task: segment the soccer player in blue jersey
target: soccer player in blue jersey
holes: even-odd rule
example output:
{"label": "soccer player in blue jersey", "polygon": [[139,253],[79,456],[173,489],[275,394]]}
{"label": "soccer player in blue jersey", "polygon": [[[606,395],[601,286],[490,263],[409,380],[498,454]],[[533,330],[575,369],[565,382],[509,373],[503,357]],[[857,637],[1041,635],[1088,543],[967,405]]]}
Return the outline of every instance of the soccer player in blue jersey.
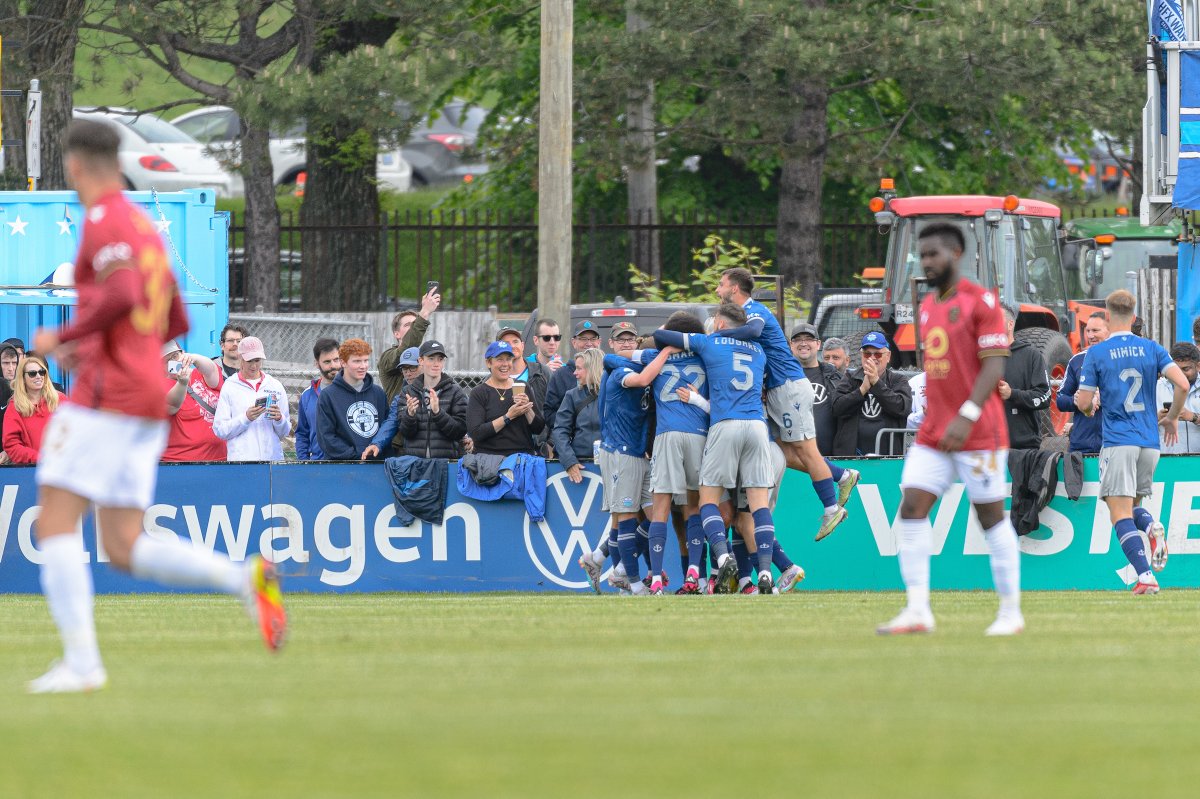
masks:
{"label": "soccer player in blue jersey", "polygon": [[[1116,290],[1104,300],[1109,314],[1109,338],[1088,348],[1080,376],[1080,387],[1075,396],[1075,405],[1088,416],[1094,412],[1094,394],[1100,391],[1100,411],[1103,417],[1100,496],[1107,504],[1119,543],[1138,576],[1133,594],[1156,594],[1160,589],[1153,572],[1162,570],[1167,560],[1167,541],[1164,529],[1140,503],[1152,493],[1153,474],[1160,455],[1158,425],[1164,427],[1163,440],[1169,445],[1178,439],[1177,421],[1189,388],[1187,379],[1165,349],[1156,342],[1135,336],[1130,330],[1135,317],[1135,298],[1128,290]],[[1159,422],[1157,415],[1156,385],[1160,374],[1174,384],[1173,403],[1167,415]],[[1141,534],[1146,532],[1150,545],[1149,561],[1142,543]]]}
{"label": "soccer player in blue jersey", "polygon": [[714,331],[711,335],[687,334],[660,329],[653,335],[660,346],[673,346],[701,356],[709,386],[710,426],[702,460],[700,479],[700,512],[703,529],[711,549],[717,553],[718,572],[714,578],[719,586],[737,570],[725,536],[726,526],[718,507],[724,490],[735,491],[739,486],[745,489],[747,502],[754,519],[759,591],[766,594],[773,593],[774,583],[771,573],[771,563],[774,541],[774,525],[768,505],[770,491],[774,483],[762,395],[766,356],[759,344],[725,335],[722,331],[746,325],[746,312],[733,302],[723,302],[714,316]]}
{"label": "soccer player in blue jersey", "polygon": [[830,534],[847,516],[845,505],[860,475],[854,469],[843,469],[825,460],[818,450],[813,412],[813,391],[802,367],[791,351],[788,340],[775,317],[765,305],[752,298],[753,276],[749,270],[739,267],[724,271],[716,292],[722,300],[741,306],[748,318],[747,327],[765,352],[766,366],[767,411],[780,430],[780,438],[776,443],[783,450],[789,467],[808,473],[818,496],[824,507],[824,514],[816,536],[818,541]]}

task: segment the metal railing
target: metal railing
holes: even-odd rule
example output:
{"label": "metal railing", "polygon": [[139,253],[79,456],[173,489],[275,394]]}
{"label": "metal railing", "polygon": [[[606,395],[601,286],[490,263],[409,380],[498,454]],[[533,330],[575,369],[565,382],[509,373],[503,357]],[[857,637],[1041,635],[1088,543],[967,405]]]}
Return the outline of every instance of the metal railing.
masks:
{"label": "metal railing", "polygon": [[366,322],[342,320],[333,320],[325,318],[230,313],[229,321],[243,326],[253,335],[262,341],[268,360],[274,364],[289,364],[304,368],[311,367],[313,361],[312,348],[318,338],[331,338],[340,342],[350,338],[362,338],[375,350],[374,333],[371,325]]}

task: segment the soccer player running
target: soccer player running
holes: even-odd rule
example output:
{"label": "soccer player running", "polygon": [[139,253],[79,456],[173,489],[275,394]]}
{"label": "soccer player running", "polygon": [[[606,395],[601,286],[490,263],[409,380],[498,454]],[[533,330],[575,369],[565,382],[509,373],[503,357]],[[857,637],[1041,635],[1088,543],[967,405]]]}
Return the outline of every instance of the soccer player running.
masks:
{"label": "soccer player running", "polygon": [[[1087,416],[1093,415],[1095,393],[1099,390],[1102,431],[1100,498],[1106,501],[1119,543],[1139,577],[1132,590],[1135,595],[1156,594],[1160,590],[1153,571],[1162,571],[1167,561],[1167,544],[1164,529],[1140,503],[1152,493],[1153,473],[1160,456],[1158,426],[1162,424],[1164,441],[1169,445],[1178,440],[1177,422],[1189,388],[1186,377],[1164,348],[1156,342],[1135,336],[1130,330],[1135,317],[1135,298],[1129,291],[1117,289],[1106,298],[1110,333],[1108,339],[1092,345],[1087,352],[1080,375],[1080,386],[1075,395],[1075,405]],[[1160,374],[1174,384],[1173,402],[1167,415],[1159,422],[1156,407],[1157,380]],[[1151,549],[1149,562],[1140,535],[1146,532]]]}
{"label": "soccer player running", "polygon": [[747,319],[746,312],[737,304],[725,300],[717,310],[714,320],[714,331],[711,335],[688,334],[662,329],[655,331],[655,341],[661,347],[677,347],[700,356],[709,382],[710,426],[702,457],[699,498],[702,527],[711,550],[717,554],[718,572],[713,579],[721,586],[736,572],[736,562],[729,550],[726,529],[719,507],[723,491],[735,492],[739,486],[745,489],[747,504],[753,517],[759,592],[767,594],[773,593],[774,584],[771,569],[774,540],[774,526],[768,503],[774,481],[762,396],[766,356],[763,348],[756,343],[725,335],[723,331],[744,326]]}
{"label": "soccer player running", "polygon": [[802,367],[791,351],[788,340],[775,317],[766,306],[751,297],[754,277],[749,270],[740,267],[725,270],[715,292],[724,301],[733,302],[745,311],[750,336],[757,339],[766,355],[767,411],[780,430],[780,437],[776,443],[783,450],[789,467],[809,474],[815,491],[825,510],[815,540],[820,540],[829,535],[849,515],[844,506],[859,478],[858,470],[841,468],[823,458],[818,449],[813,412],[814,393]]}
{"label": "soccer player running", "polygon": [[42,558],[41,583],[64,646],[64,657],[27,687],[30,693],[82,692],[102,689],[108,681],[99,653],[93,617],[93,587],[88,558],[76,531],[90,503],[96,506],[97,531],[114,567],[170,586],[212,589],[240,596],[257,616],[268,647],[276,650],[282,643],[287,623],[274,566],[258,556],[242,567],[223,555],[194,548],[178,538],[167,540],[142,534],[143,513],[153,500],[159,459],[167,440],[166,402],[156,388],[162,368],[160,358],[163,343],[186,332],[187,320],[161,240],[150,221],[124,198],[116,131],[104,123],[76,120],[69,124],[65,144],[66,173],[87,212],[75,268],[78,306],[72,322],[58,331],[40,330],[33,346],[76,372],[70,400],[60,408],[48,426],[36,474],[41,511],[35,527]]}
{"label": "soccer player running", "polygon": [[926,379],[927,414],[906,457],[901,480],[903,495],[896,531],[900,569],[907,593],[907,606],[898,616],[876,629],[882,635],[933,632],[935,624],[930,606],[931,508],[958,476],[985,532],[995,588],[1000,598],[1000,612],[985,633],[990,636],[1015,635],[1025,628],[1020,609],[1020,564],[1017,538],[1004,507],[1006,495],[1007,429],[997,385],[1003,377],[1009,344],[1005,319],[997,295],[960,276],[959,264],[966,245],[961,231],[950,223],[927,224],[919,233],[920,264],[932,292],[922,300],[919,311]]}

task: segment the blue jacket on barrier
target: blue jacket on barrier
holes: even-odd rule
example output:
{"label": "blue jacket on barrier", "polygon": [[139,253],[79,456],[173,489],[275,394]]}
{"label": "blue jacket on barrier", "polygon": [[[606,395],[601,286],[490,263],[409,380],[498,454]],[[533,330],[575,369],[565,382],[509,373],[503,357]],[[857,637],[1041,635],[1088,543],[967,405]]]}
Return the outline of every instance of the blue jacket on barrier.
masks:
{"label": "blue jacket on barrier", "polygon": [[1069,439],[1069,452],[1099,453],[1102,445],[1103,424],[1100,412],[1089,417],[1080,412],[1074,402],[1074,394],[1078,390],[1080,375],[1086,352],[1079,352],[1069,360],[1063,382],[1055,398],[1056,406],[1060,411],[1074,412]]}
{"label": "blue jacket on barrier", "polygon": [[520,452],[504,458],[499,465],[499,481],[489,486],[477,482],[471,470],[477,459],[500,456],[467,455],[460,461],[457,478],[457,488],[464,497],[486,501],[505,499],[523,500],[530,519],[535,522],[543,521],[545,517],[547,482],[546,459]]}
{"label": "blue jacket on barrier", "polygon": [[436,525],[444,521],[445,500],[448,481],[448,462],[443,459],[429,459],[413,456],[387,457],[385,464],[388,480],[392,490],[396,517],[402,526],[409,526],[416,517]]}

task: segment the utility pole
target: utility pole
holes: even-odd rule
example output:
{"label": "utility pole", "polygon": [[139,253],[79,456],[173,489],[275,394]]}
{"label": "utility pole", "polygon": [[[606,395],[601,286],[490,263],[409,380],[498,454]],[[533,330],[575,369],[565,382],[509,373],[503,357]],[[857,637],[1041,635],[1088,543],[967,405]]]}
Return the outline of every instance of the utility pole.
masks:
{"label": "utility pole", "polygon": [[555,319],[564,333],[571,329],[569,310],[572,294],[572,133],[573,0],[542,0],[541,8],[538,194],[539,221],[538,230],[538,317]]}

